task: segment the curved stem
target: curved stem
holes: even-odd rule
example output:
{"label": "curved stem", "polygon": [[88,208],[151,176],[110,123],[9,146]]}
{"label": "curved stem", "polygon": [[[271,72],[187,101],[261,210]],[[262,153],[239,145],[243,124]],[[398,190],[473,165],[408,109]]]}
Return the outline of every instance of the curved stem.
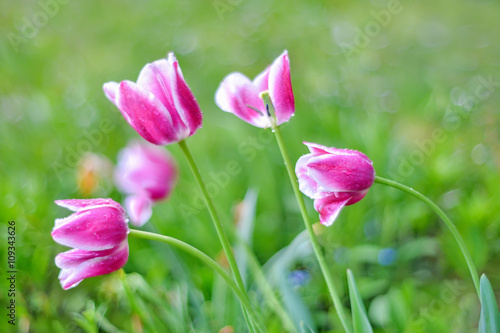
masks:
{"label": "curved stem", "polygon": [[131,229],[128,235],[150,240],[163,242],[167,244],[172,245],[196,257],[202,261],[208,266],[215,270],[227,283],[237,296],[250,317],[258,327],[259,330],[264,331],[264,329],[261,325],[259,319],[250,302],[246,294],[239,288],[235,282],[224,270],[221,266],[217,264],[214,260],[204,253],[196,248],[178,239],[163,235],[137,230]]}
{"label": "curved stem", "polygon": [[275,126],[273,130],[285,163],[288,174],[303,218],[304,223],[306,228],[317,259],[319,263],[322,273],[325,279],[337,313],[343,326],[345,331],[349,333],[352,332],[351,328],[346,318],[346,315],[339,296],[334,284],[332,276],[322,252],[318,241],[314,232],[312,224],[308,215],[302,194],[299,189],[298,182],[294,169],[288,154],[278,126]]}
{"label": "curved stem", "polygon": [[[215,228],[232,272],[237,285],[241,290],[245,296],[246,300],[249,300],[247,292],[238,267],[230,244],[222,224],[219,218],[212,200],[208,192],[200,172],[188,147],[185,141],[181,140],[179,145],[185,156],[201,191],[210,214]],[[252,331],[251,325],[247,321],[250,331]],[[247,315],[244,312],[245,320]]]}
{"label": "curved stem", "polygon": [[419,192],[411,188],[394,181],[383,178],[376,176],[374,181],[377,183],[395,188],[407,193],[419,199],[423,202],[427,204],[443,221],[446,225],[454,237],[460,248],[462,252],[469,269],[476,291],[480,298],[480,286],[478,273],[471,256],[469,252],[463,239],[455,226],[443,210],[427,197]]}

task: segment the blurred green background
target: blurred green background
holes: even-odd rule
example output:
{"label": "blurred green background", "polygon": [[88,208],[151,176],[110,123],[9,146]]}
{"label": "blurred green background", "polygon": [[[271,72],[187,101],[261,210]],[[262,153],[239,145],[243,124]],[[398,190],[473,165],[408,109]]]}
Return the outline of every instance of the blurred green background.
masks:
{"label": "blurred green background", "polygon": [[[175,51],[187,81],[204,111],[204,127],[187,140],[208,183],[234,159],[242,170],[213,195],[216,205],[226,225],[233,225],[235,208],[250,187],[258,191],[253,234],[249,236],[261,265],[265,263],[304,229],[276,143],[260,130],[217,108],[213,98],[219,83],[229,72],[240,71],[253,79],[285,49],[289,50],[297,113],[282,130],[293,160],[308,152],[302,141],[363,151],[373,160],[378,175],[403,182],[432,197],[447,211],[465,239],[480,272],[486,272],[495,290],[500,293],[499,185],[500,147],[500,45],[498,40],[500,4],[492,0],[396,1],[273,1],[257,0],[109,1],[1,1],[0,106],[1,290],[1,332],[216,332],[228,324],[237,332],[245,332],[238,305],[222,282],[197,260],[163,245],[130,238],[130,259],[122,272],[86,280],[77,287],[64,292],[58,283],[54,256],[65,249],[49,237],[55,220],[70,213],[52,203],[57,199],[107,196],[122,201],[105,171],[95,191],[85,191],[77,180],[79,165],[86,152],[98,153],[115,163],[118,151],[137,135],[101,91],[106,81],[135,80],[142,66]],[[362,202],[344,209],[333,227],[321,229],[320,239],[347,307],[346,268],[352,268],[376,332],[476,332],[480,306],[464,261],[450,233],[427,207],[405,194],[375,184]],[[267,275],[289,287],[274,283],[273,288],[295,319],[304,319],[304,332],[342,332],[314,257],[306,250],[288,255],[285,268]],[[207,212],[193,204],[198,189],[178,146],[167,147],[178,161],[181,179],[169,200],[156,206],[151,223],[146,227],[188,242],[215,258],[220,256],[220,247]],[[17,326],[7,325],[6,234],[9,220],[16,220],[17,282]],[[263,306],[270,332],[283,332],[279,318]],[[312,217],[318,219],[311,200],[305,199]]]}

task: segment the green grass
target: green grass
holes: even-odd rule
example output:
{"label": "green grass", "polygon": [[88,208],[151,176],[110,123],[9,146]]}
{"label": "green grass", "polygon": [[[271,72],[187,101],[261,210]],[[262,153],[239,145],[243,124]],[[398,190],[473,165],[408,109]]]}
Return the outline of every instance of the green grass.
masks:
{"label": "green grass", "polygon": [[[2,273],[5,269],[7,220],[17,221],[17,332],[93,332],[98,322],[101,332],[136,331],[144,325],[171,332],[215,332],[229,324],[238,332],[244,331],[239,306],[223,282],[199,261],[162,245],[131,238],[131,256],[122,273],[89,279],[70,291],[60,289],[53,258],[64,249],[49,237],[55,219],[70,214],[52,202],[57,199],[82,198],[76,183],[76,162],[82,149],[102,154],[115,163],[118,151],[137,135],[101,91],[104,81],[135,80],[143,65],[174,51],[204,113],[204,127],[188,142],[206,180],[235,160],[242,169],[214,199],[224,224],[233,224],[234,207],[251,187],[258,190],[253,247],[262,265],[303,231],[303,224],[275,140],[258,139],[262,131],[217,108],[213,97],[222,77],[235,70],[254,78],[285,49],[289,51],[297,112],[282,131],[293,161],[308,151],[301,141],[361,150],[373,160],[378,175],[398,180],[429,196],[443,207],[464,237],[479,271],[486,273],[495,291],[500,291],[500,218],[498,213],[500,152],[500,92],[497,84],[486,98],[477,98],[472,112],[464,112],[463,96],[475,96],[480,77],[500,82],[500,47],[498,40],[500,5],[493,1],[401,1],[400,9],[360,53],[347,57],[340,46],[354,41],[353,28],[364,29],[374,18],[369,12],[388,9],[384,1],[186,1],[69,1],[15,51],[8,37],[23,18],[30,20],[43,9],[37,1],[2,2],[0,26],[0,173]],[[352,270],[376,332],[475,332],[479,318],[479,305],[467,268],[450,233],[430,210],[410,196],[375,184],[364,200],[343,210],[334,226],[323,230],[320,238],[343,299],[348,306],[346,268]],[[205,208],[186,214],[198,189],[178,146],[170,146],[180,168],[180,180],[170,199],[154,208],[152,223],[161,233],[184,240],[216,258],[222,250]],[[283,298],[281,289],[275,285],[276,294],[295,307],[298,298],[310,311],[315,331],[340,332],[340,327],[318,267],[312,255],[297,257],[290,269],[308,269],[312,277],[307,284],[294,290],[299,297]],[[376,261],[379,249],[394,248],[397,254],[395,263],[384,267]],[[281,332],[279,318],[271,314],[265,318],[270,332]],[[121,194],[108,186],[97,194],[122,201]],[[6,300],[7,281],[1,274],[2,309]],[[232,9],[219,15],[214,4],[226,3]],[[101,132],[94,143],[83,133]],[[310,199],[305,200],[312,217],[317,218]],[[248,149],[252,136],[258,140],[259,147]],[[131,304],[124,284],[136,295]],[[1,327],[9,328],[2,310]],[[429,144],[435,131],[441,135]]]}

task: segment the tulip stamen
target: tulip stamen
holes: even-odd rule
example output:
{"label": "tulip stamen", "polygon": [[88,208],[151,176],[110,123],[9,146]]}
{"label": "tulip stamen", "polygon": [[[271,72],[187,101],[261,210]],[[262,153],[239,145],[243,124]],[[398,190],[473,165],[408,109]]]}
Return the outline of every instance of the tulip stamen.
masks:
{"label": "tulip stamen", "polygon": [[259,113],[260,114],[264,115],[264,113],[260,110],[255,107],[252,106],[247,104],[246,106],[251,109]]}

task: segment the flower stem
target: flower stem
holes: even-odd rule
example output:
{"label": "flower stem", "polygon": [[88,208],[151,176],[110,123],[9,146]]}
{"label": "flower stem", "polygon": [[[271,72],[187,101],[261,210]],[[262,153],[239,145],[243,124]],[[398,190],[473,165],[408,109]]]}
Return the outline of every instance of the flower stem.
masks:
{"label": "flower stem", "polygon": [[151,330],[153,331],[156,330],[152,319],[148,312],[142,307],[138,303],[136,300],[136,296],[129,283],[128,278],[122,267],[121,270],[121,276],[124,289],[132,309],[137,315],[144,326],[148,331]]}
{"label": "flower stem", "polygon": [[129,235],[145,239],[162,242],[176,247],[196,257],[202,261],[208,266],[215,270],[227,283],[237,296],[250,317],[260,331],[264,332],[265,330],[262,326],[256,313],[251,305],[247,295],[246,295],[244,291],[239,288],[235,282],[224,270],[221,266],[217,264],[214,260],[204,253],[196,248],[178,239],[163,235],[137,230],[131,228]]}
{"label": "flower stem", "polygon": [[331,273],[328,267],[313,229],[312,224],[308,215],[302,194],[299,189],[298,184],[298,180],[295,174],[294,169],[288,154],[278,125],[273,129],[277,142],[284,160],[289,177],[302,215],[305,226],[309,235],[314,252],[318,261],[323,275],[325,279],[337,313],[345,331],[349,333],[352,332],[351,328],[347,320],[346,315],[339,296],[336,290]]}
{"label": "flower stem", "polygon": [[[200,172],[188,147],[185,141],[181,140],[179,145],[185,156],[196,180],[199,186],[212,219],[214,226],[216,230],[230,267],[237,285],[244,295],[246,300],[249,301],[249,298],[237,264],[230,244],[221,222],[219,218],[214,205],[208,192]],[[247,321],[250,331],[252,331],[252,327]],[[246,319],[245,309],[243,309],[244,318]]]}
{"label": "flower stem", "polygon": [[480,286],[478,273],[471,256],[469,252],[463,239],[455,226],[450,219],[443,210],[427,197],[419,192],[411,188],[394,181],[383,178],[376,176],[374,181],[377,183],[395,188],[407,193],[419,199],[423,202],[427,204],[443,221],[446,225],[454,237],[459,246],[462,253],[468,266],[475,288],[478,295],[480,297]]}

